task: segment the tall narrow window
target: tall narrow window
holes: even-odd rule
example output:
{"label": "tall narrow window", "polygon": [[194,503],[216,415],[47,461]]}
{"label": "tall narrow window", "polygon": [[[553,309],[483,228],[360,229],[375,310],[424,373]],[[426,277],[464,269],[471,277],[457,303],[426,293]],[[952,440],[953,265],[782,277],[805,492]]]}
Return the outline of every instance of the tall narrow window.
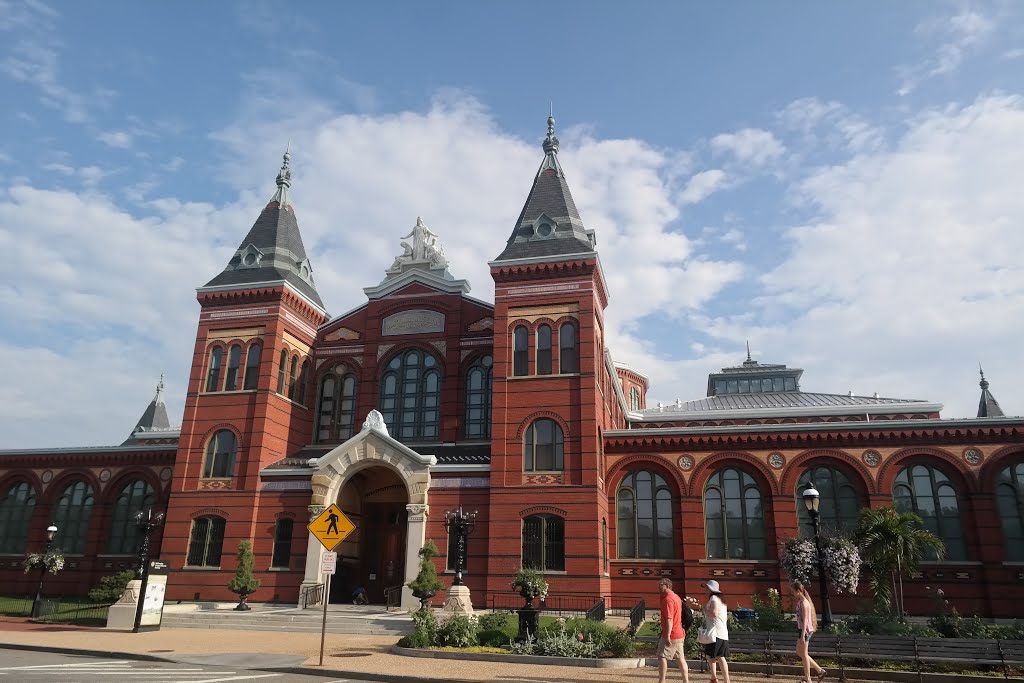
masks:
{"label": "tall narrow window", "polygon": [[283,395],[285,391],[287,367],[288,356],[286,350],[282,350],[280,354],[279,369],[277,388],[277,393]]}
{"label": "tall narrow window", "polygon": [[528,332],[526,327],[522,326],[517,326],[513,333],[513,376],[526,376],[528,373]]}
{"label": "tall narrow window", "polygon": [[602,519],[602,561],[603,573],[608,576],[609,572],[609,556],[608,551],[607,528],[607,523],[606,519]]}
{"label": "tall narrow window", "polygon": [[619,558],[674,559],[674,526],[672,510],[672,493],[666,482],[660,475],[653,472],[641,470],[627,475],[619,485],[617,493],[617,519],[618,535],[617,552]]}
{"label": "tall narrow window", "polygon": [[1003,468],[999,473],[996,479],[996,497],[1007,553],[1007,561],[1019,562],[1024,560],[1024,461]]}
{"label": "tall narrow window", "polygon": [[318,415],[317,442],[339,442],[352,438],[356,408],[356,377],[353,371],[343,365],[339,365],[321,379]]}
{"label": "tall narrow window", "polygon": [[20,482],[14,484],[7,489],[0,500],[0,553],[7,554],[20,554],[24,552],[28,533],[36,501],[34,488],[28,482]]}
{"label": "tall narrow window", "polygon": [[275,568],[288,568],[290,564],[292,539],[293,535],[293,520],[286,518],[279,518],[275,525],[274,541],[271,566]]}
{"label": "tall narrow window", "polygon": [[238,389],[238,379],[242,350],[240,345],[234,345],[230,347],[228,355],[228,363],[225,378],[225,382],[224,391],[232,391]]}
{"label": "tall narrow window", "polygon": [[491,355],[484,355],[475,361],[470,367],[466,375],[465,406],[465,416],[464,431],[466,439],[485,439],[490,437],[491,415],[491,399],[493,359]]}
{"label": "tall narrow window", "polygon": [[208,365],[208,374],[206,388],[206,392],[214,392],[219,390],[219,383],[221,366],[223,353],[223,349],[219,346],[213,348],[210,353]]}
{"label": "tall narrow window", "polygon": [[813,537],[813,524],[802,498],[803,491],[808,483],[812,483],[819,492],[819,518],[822,529],[831,533],[846,534],[853,531],[857,524],[858,513],[860,508],[860,497],[853,484],[843,471],[831,465],[819,465],[806,469],[798,481],[796,489],[796,506],[800,523],[801,536]]}
{"label": "tall narrow window", "polygon": [[307,360],[302,363],[298,383],[298,387],[295,400],[304,405],[306,404],[306,397],[308,377],[309,367],[309,361]]}
{"label": "tall narrow window", "polygon": [[138,513],[147,509],[152,509],[155,501],[154,489],[145,480],[135,480],[127,483],[119,491],[113,507],[107,546],[107,552],[111,554],[137,554],[142,537],[135,520]]}
{"label": "tall narrow window", "polygon": [[237,452],[237,438],[231,430],[218,430],[209,441],[206,450],[206,456],[203,471],[203,478],[229,478],[233,476],[235,460]]}
{"label": "tall narrow window", "polygon": [[262,348],[258,342],[250,346],[248,351],[245,369],[244,382],[244,390],[255,390],[258,384],[260,360]]}
{"label": "tall narrow window", "polygon": [[537,328],[536,337],[537,369],[536,374],[542,375],[551,374],[552,370],[552,329],[547,325],[541,325]]}
{"label": "tall narrow window", "polygon": [[564,467],[564,436],[560,425],[551,419],[543,418],[535,421],[529,425],[524,436],[524,471],[562,471]]}
{"label": "tall narrow window", "polygon": [[576,327],[571,323],[564,323],[559,330],[559,371],[563,374],[577,373]]}
{"label": "tall narrow window", "polygon": [[418,349],[413,349],[394,357],[388,364],[381,379],[380,410],[392,435],[399,440],[437,440],[439,433],[441,374],[435,357]]}
{"label": "tall narrow window", "polygon": [[705,488],[705,527],[707,538],[707,559],[767,559],[767,547],[761,493],[752,476],[740,470],[730,468],[716,472],[709,480]]}
{"label": "tall narrow window", "polygon": [[215,516],[205,516],[193,520],[191,530],[186,565],[192,567],[219,567],[221,558],[225,527],[225,519]]}
{"label": "tall narrow window", "polygon": [[296,395],[298,372],[299,364],[297,355],[292,357],[290,365],[290,368],[288,384],[288,393],[287,395],[290,400],[296,400]]}
{"label": "tall narrow window", "polygon": [[630,390],[630,411],[636,412],[640,410],[640,390],[636,387],[632,387]]}
{"label": "tall narrow window", "polygon": [[522,567],[542,571],[565,571],[565,542],[564,519],[554,515],[532,515],[523,519],[522,536]]}
{"label": "tall narrow window", "polygon": [[94,500],[92,488],[84,481],[79,480],[69,485],[63,490],[56,503],[54,517],[54,522],[58,529],[54,544],[66,553],[75,554],[84,553]]}
{"label": "tall narrow window", "polygon": [[[893,494],[894,506],[902,512],[913,512],[923,519],[925,529],[932,532],[944,541],[946,548],[946,559],[957,561],[968,560],[966,546],[958,501],[958,494],[949,478],[941,471],[933,467],[924,465],[914,465],[904,469],[897,475],[893,485]],[[935,554],[929,553],[928,559],[935,559]]]}

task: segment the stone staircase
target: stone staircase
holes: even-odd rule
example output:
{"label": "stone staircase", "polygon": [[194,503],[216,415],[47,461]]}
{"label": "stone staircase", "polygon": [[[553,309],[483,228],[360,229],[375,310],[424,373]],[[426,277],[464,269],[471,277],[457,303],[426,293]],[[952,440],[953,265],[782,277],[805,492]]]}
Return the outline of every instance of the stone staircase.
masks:
{"label": "stone staircase", "polygon": [[[320,632],[323,616],[322,607],[300,608],[252,604],[252,610],[243,612],[233,611],[234,603],[193,603],[177,605],[166,605],[161,625],[168,628],[192,628],[303,632]],[[412,622],[407,614],[400,612],[388,612],[381,606],[329,605],[327,617],[327,632],[339,634],[376,635],[400,637],[412,631]]]}

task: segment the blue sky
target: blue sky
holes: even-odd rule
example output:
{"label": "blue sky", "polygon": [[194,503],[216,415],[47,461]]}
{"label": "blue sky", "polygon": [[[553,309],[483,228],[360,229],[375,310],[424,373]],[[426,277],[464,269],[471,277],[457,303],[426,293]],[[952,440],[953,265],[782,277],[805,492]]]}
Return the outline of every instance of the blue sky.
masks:
{"label": "blue sky", "polygon": [[742,360],[747,338],[756,359],[804,367],[804,390],[928,399],[946,404],[945,417],[972,416],[977,405],[977,364],[981,362],[1006,413],[1021,414],[1024,401],[1016,357],[1022,335],[1024,218],[1024,8],[1015,3],[664,3],[646,2],[480,3],[53,3],[0,1],[0,122],[0,242],[7,259],[0,276],[0,447],[108,444],[123,440],[165,371],[171,421],[180,421],[198,310],[193,291],[220,271],[270,196],[283,148],[291,140],[294,202],[321,295],[333,315],[362,303],[362,287],[377,284],[418,214],[441,236],[455,276],[469,278],[475,297],[492,300],[486,262],[502,250],[538,165],[548,103],[554,101],[563,164],[585,223],[594,230],[611,291],[608,339],[614,355],[652,377],[649,403],[701,397],[708,372]]}

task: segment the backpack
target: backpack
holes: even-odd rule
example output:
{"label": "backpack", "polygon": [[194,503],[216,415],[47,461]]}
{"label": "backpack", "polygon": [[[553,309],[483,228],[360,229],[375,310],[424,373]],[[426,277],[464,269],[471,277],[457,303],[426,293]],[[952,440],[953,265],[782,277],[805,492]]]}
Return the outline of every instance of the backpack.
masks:
{"label": "backpack", "polygon": [[690,629],[694,620],[694,616],[692,610],[684,599],[681,603],[680,619],[684,630]]}

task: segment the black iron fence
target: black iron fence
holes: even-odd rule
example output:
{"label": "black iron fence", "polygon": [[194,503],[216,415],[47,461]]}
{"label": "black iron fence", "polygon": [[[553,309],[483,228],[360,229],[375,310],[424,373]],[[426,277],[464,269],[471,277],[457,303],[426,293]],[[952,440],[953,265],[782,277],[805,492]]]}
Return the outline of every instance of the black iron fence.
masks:
{"label": "black iron fence", "polygon": [[32,608],[32,596],[0,596],[0,614],[8,616],[20,616],[25,617],[30,616]]}
{"label": "black iron fence", "polygon": [[308,587],[301,592],[300,597],[300,604],[302,608],[322,604],[324,597],[325,584],[319,583]]}
{"label": "black iron fence", "polygon": [[[83,597],[46,597],[41,600],[39,615],[35,621],[51,623],[105,626],[110,603],[97,603]],[[27,617],[32,614],[33,600],[32,596],[0,596],[0,615]]]}

